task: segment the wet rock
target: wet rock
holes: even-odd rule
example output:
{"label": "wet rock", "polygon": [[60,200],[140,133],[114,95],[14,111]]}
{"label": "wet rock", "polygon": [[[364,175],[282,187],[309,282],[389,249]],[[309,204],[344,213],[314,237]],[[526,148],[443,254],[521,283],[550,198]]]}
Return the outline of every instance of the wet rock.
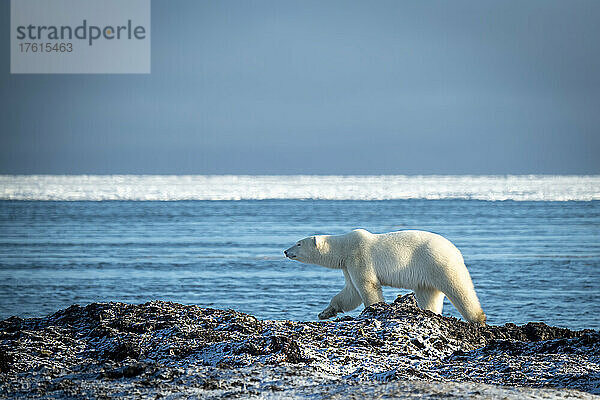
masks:
{"label": "wet rock", "polygon": [[0,349],[0,373],[7,372],[11,369],[11,365],[13,361],[13,359],[11,355],[5,350],[1,348]]}
{"label": "wet rock", "polygon": [[141,350],[137,343],[134,342],[134,340],[126,340],[117,339],[113,344],[106,348],[102,351],[100,359],[110,360],[117,361],[122,361],[126,359],[126,358],[139,359],[141,354]]}
{"label": "wet rock", "polygon": [[135,377],[142,374],[146,370],[146,366],[142,363],[136,363],[134,364],[130,364],[119,367],[120,368],[111,369],[102,373],[102,377],[106,377],[110,379],[130,378]]}
{"label": "wet rock", "polygon": [[[0,397],[134,397],[189,396],[240,397],[278,393],[283,397],[314,397],[317,392],[335,398],[341,384],[358,397],[369,397],[366,391],[378,392],[375,386],[415,380],[427,381],[442,393],[444,385],[470,385],[482,393],[496,393],[485,384],[537,387],[569,388],[600,394],[600,333],[591,330],[575,331],[534,322],[524,325],[480,326],[418,309],[413,295],[401,296],[390,304],[379,303],[368,307],[356,318],[346,316],[333,321],[317,322],[261,321],[252,316],[231,310],[218,310],[158,301],[137,305],[118,303],[94,303],[84,307],[75,305],[44,318],[24,319],[13,317],[0,322]],[[567,391],[543,392],[546,397],[560,397]],[[585,393],[577,392],[579,398],[585,398]],[[510,398],[510,391],[501,393]]]}
{"label": "wet rock", "polygon": [[278,352],[284,355],[287,362],[293,363],[297,363],[306,362],[310,360],[309,358],[305,357],[300,349],[300,347],[296,341],[288,337],[284,336],[274,336],[270,338],[270,343],[268,347],[268,351],[276,353]]}

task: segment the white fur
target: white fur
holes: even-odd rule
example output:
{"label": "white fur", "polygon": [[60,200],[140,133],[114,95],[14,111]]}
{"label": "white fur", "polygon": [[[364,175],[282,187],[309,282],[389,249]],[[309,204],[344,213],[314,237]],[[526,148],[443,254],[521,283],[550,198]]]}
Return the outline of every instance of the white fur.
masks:
{"label": "white fur", "polygon": [[331,301],[328,307],[318,315],[320,319],[330,318],[341,312],[353,310],[362,303],[366,306],[383,301],[381,285],[414,290],[419,307],[440,314],[442,310],[444,295],[448,297],[464,318],[469,321],[484,324],[486,317],[482,310],[470,276],[460,252],[451,242],[439,235],[430,232],[411,230],[379,234],[373,234],[363,229],[358,229],[343,235],[328,235],[312,236],[301,240],[284,252],[287,257],[304,263],[315,264],[334,269],[342,269],[345,277],[345,287]]}

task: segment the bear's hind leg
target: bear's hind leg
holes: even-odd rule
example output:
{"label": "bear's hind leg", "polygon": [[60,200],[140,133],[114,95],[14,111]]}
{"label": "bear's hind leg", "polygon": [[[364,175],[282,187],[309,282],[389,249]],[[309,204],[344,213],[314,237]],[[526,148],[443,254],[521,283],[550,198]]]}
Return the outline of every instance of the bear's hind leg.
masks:
{"label": "bear's hind leg", "polygon": [[422,309],[431,311],[437,314],[441,314],[443,307],[444,293],[434,288],[426,287],[415,290],[415,297],[416,297],[418,306]]}
{"label": "bear's hind leg", "polygon": [[482,325],[486,325],[486,316],[482,309],[472,284],[468,285],[466,284],[459,287],[449,287],[444,290],[445,294],[461,314],[467,321]]}

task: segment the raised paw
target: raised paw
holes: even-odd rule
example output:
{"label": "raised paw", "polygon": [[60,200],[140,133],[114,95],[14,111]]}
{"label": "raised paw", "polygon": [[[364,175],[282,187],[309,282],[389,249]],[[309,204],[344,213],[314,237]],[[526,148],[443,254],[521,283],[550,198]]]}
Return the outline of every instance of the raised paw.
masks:
{"label": "raised paw", "polygon": [[333,307],[330,305],[318,315],[318,318],[321,320],[331,318],[337,315],[337,310]]}

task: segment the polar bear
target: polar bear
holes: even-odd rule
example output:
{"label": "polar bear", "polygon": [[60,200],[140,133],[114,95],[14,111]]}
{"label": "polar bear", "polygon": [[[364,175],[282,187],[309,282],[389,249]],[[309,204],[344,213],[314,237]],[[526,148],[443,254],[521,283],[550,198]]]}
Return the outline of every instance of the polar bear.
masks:
{"label": "polar bear", "polygon": [[328,319],[341,312],[353,310],[362,303],[366,306],[383,301],[381,285],[413,290],[420,308],[439,314],[442,312],[444,295],[448,296],[452,303],[466,320],[484,325],[487,318],[481,307],[469,273],[466,267],[461,253],[451,242],[440,235],[424,231],[408,230],[379,234],[373,234],[363,229],[356,229],[347,234],[311,236],[301,240],[284,252],[286,257],[304,263],[320,265],[329,268],[342,270],[345,278],[345,286],[331,301],[327,308],[319,314],[319,319]]}

